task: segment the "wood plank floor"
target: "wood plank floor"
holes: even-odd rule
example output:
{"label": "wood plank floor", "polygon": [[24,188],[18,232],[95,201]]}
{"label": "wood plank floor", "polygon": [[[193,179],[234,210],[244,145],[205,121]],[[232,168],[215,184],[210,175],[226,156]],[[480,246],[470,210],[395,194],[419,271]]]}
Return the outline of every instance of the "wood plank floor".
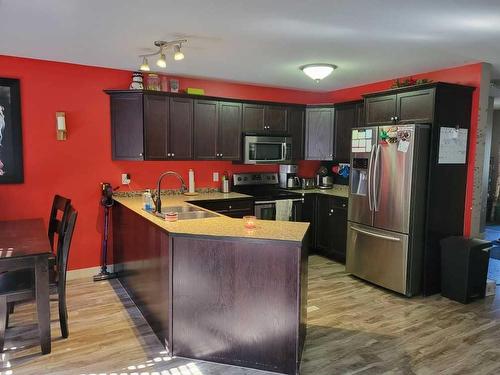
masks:
{"label": "wood plank floor", "polygon": [[[500,374],[500,297],[492,297],[467,305],[462,305],[438,296],[408,299],[375,287],[345,274],[343,266],[317,256],[310,257],[308,334],[300,374],[328,375],[344,374]],[[17,305],[7,332],[6,351],[1,358],[0,375],[48,374],[163,375],[202,375],[229,374],[262,375],[266,372],[179,358],[172,359],[166,356],[160,343],[117,281],[96,283],[81,280],[68,283],[70,339],[61,340],[57,314],[57,303],[52,303],[52,354],[40,356],[34,304]]]}

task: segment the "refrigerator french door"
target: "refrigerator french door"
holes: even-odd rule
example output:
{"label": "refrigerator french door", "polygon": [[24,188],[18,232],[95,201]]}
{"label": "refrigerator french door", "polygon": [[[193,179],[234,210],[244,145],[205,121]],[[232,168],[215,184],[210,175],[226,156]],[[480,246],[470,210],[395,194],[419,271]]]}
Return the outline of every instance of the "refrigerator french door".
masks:
{"label": "refrigerator french door", "polygon": [[356,276],[391,290],[410,296],[420,293],[424,225],[430,130],[429,125],[392,125],[376,127],[358,128],[352,130],[351,151],[351,167],[349,199],[346,270]]}

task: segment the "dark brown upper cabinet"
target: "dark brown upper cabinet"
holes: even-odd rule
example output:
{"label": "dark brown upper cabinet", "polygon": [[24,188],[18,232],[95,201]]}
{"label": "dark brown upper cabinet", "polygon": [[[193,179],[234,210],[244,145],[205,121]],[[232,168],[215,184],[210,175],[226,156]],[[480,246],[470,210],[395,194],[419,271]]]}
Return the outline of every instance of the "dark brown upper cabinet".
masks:
{"label": "dark brown upper cabinet", "polygon": [[147,160],[165,160],[167,157],[167,153],[169,142],[169,109],[170,107],[168,97],[160,95],[152,95],[151,94],[143,96],[144,106],[144,136],[145,158]]}
{"label": "dark brown upper cabinet", "polygon": [[242,142],[241,138],[242,130],[242,104],[234,102],[219,102],[219,119],[217,151],[220,159],[227,160],[241,160],[241,152]]}
{"label": "dark brown upper cabinet", "polygon": [[394,123],[394,124],[411,123],[432,123],[434,111],[434,97],[435,89],[426,89],[403,92],[387,95],[371,95],[366,97],[365,103],[366,126],[373,126]]}
{"label": "dark brown upper cabinet", "polygon": [[111,91],[110,96],[112,137],[112,160],[163,160],[178,159],[183,160],[192,159],[193,155],[192,139],[193,125],[193,100],[186,98],[170,98],[161,93],[132,91],[128,92],[119,91],[115,93]]}
{"label": "dark brown upper cabinet", "polygon": [[241,160],[241,104],[232,102],[223,102],[208,100],[194,100],[194,147],[195,159],[200,160],[213,160],[217,159],[228,160]]}
{"label": "dark brown upper cabinet", "polygon": [[292,139],[292,160],[296,161],[304,159],[304,147],[305,125],[305,110],[300,108],[296,108],[290,107],[288,111],[288,131]]}
{"label": "dark brown upper cabinet", "polygon": [[306,109],[306,116],[305,159],[308,160],[333,160],[334,156],[334,107],[310,107]]}
{"label": "dark brown upper cabinet", "polygon": [[393,122],[396,115],[397,100],[396,95],[384,95],[382,96],[372,97],[365,99],[365,111],[366,125],[370,126],[386,124]]}
{"label": "dark brown upper cabinet", "polygon": [[351,129],[355,127],[362,126],[363,119],[358,117],[362,116],[363,101],[358,101],[356,102],[340,103],[335,105],[335,136],[334,141],[335,155],[335,160],[341,162],[349,162],[350,158],[351,142]]}
{"label": "dark brown upper cabinet", "polygon": [[169,134],[170,138],[169,145],[169,153],[166,154],[172,159],[182,160],[193,159],[193,99],[173,97],[170,100],[170,115]]}
{"label": "dark brown upper cabinet", "polygon": [[140,93],[129,94],[128,92],[111,95],[110,100],[111,123],[112,157],[113,160],[144,160],[143,115],[143,95]]}
{"label": "dark brown upper cabinet", "polygon": [[287,107],[274,105],[266,105],[243,103],[243,131],[247,133],[257,133],[261,134],[270,133],[279,133],[283,134],[287,132]]}
{"label": "dark brown upper cabinet", "polygon": [[218,140],[219,107],[218,101],[201,100],[194,100],[194,147],[195,159],[212,160],[216,159],[218,156],[217,146]]}

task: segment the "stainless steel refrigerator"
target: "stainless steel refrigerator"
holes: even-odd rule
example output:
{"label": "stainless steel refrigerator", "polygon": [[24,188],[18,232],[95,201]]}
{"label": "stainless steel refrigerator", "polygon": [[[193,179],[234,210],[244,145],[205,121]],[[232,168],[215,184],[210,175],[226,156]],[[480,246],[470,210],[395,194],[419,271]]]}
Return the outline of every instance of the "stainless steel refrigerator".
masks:
{"label": "stainless steel refrigerator", "polygon": [[410,296],[420,293],[421,286],[425,223],[425,213],[430,131],[430,125],[413,124],[358,128],[352,130],[351,151],[351,168],[349,197],[346,270],[353,275],[394,291]]}

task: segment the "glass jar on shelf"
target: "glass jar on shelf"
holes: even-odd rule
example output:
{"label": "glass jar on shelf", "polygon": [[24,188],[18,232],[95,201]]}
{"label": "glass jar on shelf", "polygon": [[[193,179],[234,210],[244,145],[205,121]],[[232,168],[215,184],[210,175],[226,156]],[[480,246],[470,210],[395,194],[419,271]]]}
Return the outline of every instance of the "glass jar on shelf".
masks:
{"label": "glass jar on shelf", "polygon": [[157,91],[161,91],[161,83],[160,78],[157,74],[151,73],[147,75],[147,89],[150,90]]}

